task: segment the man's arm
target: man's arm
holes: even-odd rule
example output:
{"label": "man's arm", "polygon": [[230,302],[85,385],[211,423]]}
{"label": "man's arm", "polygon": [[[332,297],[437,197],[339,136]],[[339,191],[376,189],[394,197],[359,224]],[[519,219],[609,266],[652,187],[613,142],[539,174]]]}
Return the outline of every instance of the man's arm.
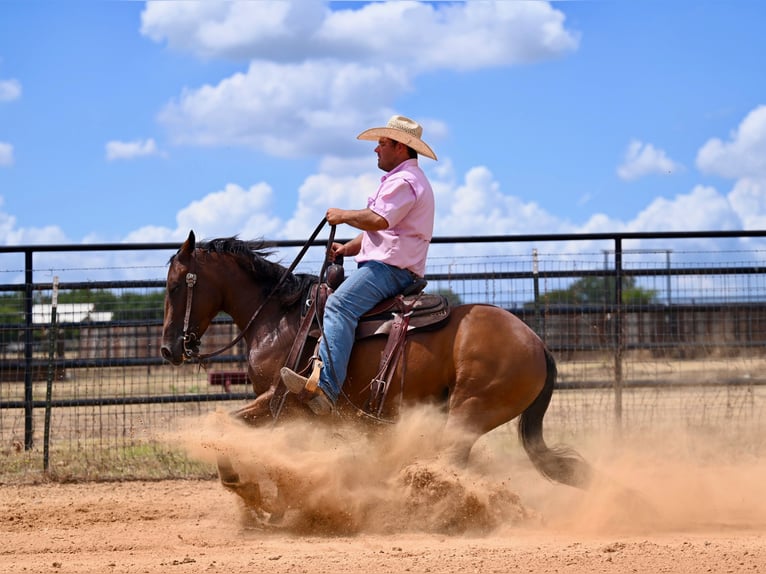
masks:
{"label": "man's arm", "polygon": [[327,222],[332,225],[336,225],[344,223],[363,231],[378,231],[388,228],[388,221],[383,217],[374,212],[368,208],[357,210],[346,210],[335,208],[328,208],[326,215]]}

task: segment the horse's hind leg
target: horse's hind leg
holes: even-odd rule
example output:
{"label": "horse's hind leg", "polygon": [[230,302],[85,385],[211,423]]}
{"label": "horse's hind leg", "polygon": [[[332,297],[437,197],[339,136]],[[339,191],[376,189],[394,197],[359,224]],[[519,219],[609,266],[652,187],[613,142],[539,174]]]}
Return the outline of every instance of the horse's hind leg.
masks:
{"label": "horse's hind leg", "polygon": [[440,452],[440,456],[450,464],[460,467],[465,467],[468,463],[472,447],[482,434],[468,430],[451,412],[444,427]]}
{"label": "horse's hind leg", "polygon": [[467,465],[474,445],[480,437],[520,415],[532,399],[541,384],[525,383],[516,385],[515,393],[507,391],[498,396],[497,385],[488,382],[484,384],[483,391],[478,391],[474,380],[471,396],[464,399],[460,396],[453,396],[450,401],[448,416],[444,431],[444,441],[443,454],[451,463],[462,466]]}
{"label": "horse's hind leg", "polygon": [[547,366],[544,348],[539,338],[522,322],[509,313],[490,306],[469,306],[467,314],[461,318],[452,348],[454,369],[454,380],[449,397],[447,422],[445,427],[446,451],[455,463],[467,464],[473,444],[482,436],[518,416],[538,397],[546,379]]}

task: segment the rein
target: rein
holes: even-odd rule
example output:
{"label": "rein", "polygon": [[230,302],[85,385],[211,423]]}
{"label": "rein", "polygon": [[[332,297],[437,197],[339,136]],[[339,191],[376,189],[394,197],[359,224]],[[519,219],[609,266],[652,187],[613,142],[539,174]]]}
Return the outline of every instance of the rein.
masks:
{"label": "rein", "polygon": [[[224,346],[210,353],[200,354],[198,349],[199,339],[193,331],[189,331],[189,324],[193,294],[193,289],[197,281],[197,275],[191,270],[186,274],[187,292],[187,301],[185,313],[183,337],[184,354],[189,359],[194,359],[201,362],[205,360],[219,355],[235,346],[244,336],[266,304],[277,291],[299,263],[327,221],[323,218],[292,263],[285,271],[258,308],[255,311],[245,326],[235,338]],[[334,238],[335,226],[331,227],[330,246]],[[322,274],[324,274],[326,267],[326,262],[322,269]]]}

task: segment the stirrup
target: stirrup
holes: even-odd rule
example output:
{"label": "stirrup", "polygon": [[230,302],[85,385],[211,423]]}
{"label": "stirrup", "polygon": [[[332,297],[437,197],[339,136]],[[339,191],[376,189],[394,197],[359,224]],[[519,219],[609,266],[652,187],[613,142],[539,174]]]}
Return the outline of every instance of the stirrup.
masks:
{"label": "stirrup", "polygon": [[302,393],[306,387],[309,379],[293,371],[287,367],[281,367],[280,374],[281,379],[287,388],[289,392],[296,394]]}
{"label": "stirrup", "polygon": [[320,373],[322,366],[322,361],[315,357],[313,363],[313,367],[310,376],[305,377],[295,372],[291,369],[287,367],[283,367],[280,371],[280,377],[290,392],[298,394],[305,390],[313,395],[317,392]]}

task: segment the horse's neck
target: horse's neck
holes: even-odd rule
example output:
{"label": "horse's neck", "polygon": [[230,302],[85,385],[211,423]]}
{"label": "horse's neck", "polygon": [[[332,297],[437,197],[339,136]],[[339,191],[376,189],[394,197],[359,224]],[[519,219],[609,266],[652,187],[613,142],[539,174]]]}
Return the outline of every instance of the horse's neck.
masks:
{"label": "horse's neck", "polygon": [[230,306],[230,310],[224,309],[231,317],[240,330],[245,332],[244,337],[251,352],[276,353],[287,353],[297,332],[299,317],[299,307],[287,310],[280,306],[275,298],[264,303],[260,299],[251,304]]}

